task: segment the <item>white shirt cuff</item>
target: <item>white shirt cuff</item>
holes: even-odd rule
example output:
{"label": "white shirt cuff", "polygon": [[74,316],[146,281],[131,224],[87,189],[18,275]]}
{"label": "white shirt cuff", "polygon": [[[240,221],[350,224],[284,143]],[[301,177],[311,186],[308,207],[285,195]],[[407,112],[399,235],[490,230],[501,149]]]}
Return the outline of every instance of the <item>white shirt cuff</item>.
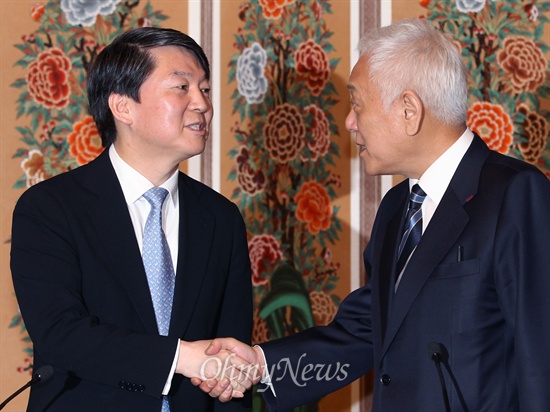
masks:
{"label": "white shirt cuff", "polygon": [[175,354],[172,366],[166,382],[164,388],[162,392],[162,395],[168,395],[169,392],[171,388],[172,379],[177,365],[177,361],[179,353],[180,344],[180,340],[178,338],[178,343]]}
{"label": "white shirt cuff", "polygon": [[263,350],[260,345],[255,345],[255,347],[259,348],[262,354],[264,363],[266,366],[263,372],[262,373],[262,378],[259,382],[269,387],[272,392],[274,397],[276,397],[276,393],[273,385],[271,381],[271,377],[268,369],[265,354]]}

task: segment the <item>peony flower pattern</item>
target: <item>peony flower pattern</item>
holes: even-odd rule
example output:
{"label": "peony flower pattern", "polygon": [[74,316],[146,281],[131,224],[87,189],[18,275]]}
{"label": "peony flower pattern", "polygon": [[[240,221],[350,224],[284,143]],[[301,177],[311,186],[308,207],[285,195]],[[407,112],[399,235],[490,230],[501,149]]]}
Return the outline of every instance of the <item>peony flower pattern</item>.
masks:
{"label": "peony flower pattern", "polygon": [[302,116],[299,112],[297,107],[289,103],[285,103],[278,106],[268,115],[264,129],[266,146],[272,158],[281,163],[286,163],[296,158],[305,143],[305,127]]}
{"label": "peony flower pattern", "polygon": [[86,116],[82,121],[78,122],[74,125],[73,132],[68,136],[69,150],[71,154],[76,160],[79,165],[83,165],[88,163],[99,155],[103,150],[101,139],[95,123],[91,116]]}
{"label": "peony flower pattern", "polygon": [[296,216],[299,221],[307,224],[308,231],[313,235],[317,234],[322,230],[328,229],[330,225],[330,220],[332,213],[332,209],[330,203],[330,198],[325,188],[314,180],[303,184],[295,200],[297,205],[296,212]]}
{"label": "peony flower pattern", "polygon": [[331,297],[325,293],[320,291],[313,291],[309,294],[312,310],[313,316],[315,320],[316,325],[326,326],[332,321],[337,312],[337,308],[334,303]]}
{"label": "peony flower pattern", "polygon": [[262,103],[263,99],[268,86],[267,80],[264,74],[264,70],[267,62],[267,55],[265,51],[258,42],[254,42],[251,47],[245,49],[237,61],[237,67],[236,78],[238,85],[238,90],[240,94],[246,98],[248,104]]}
{"label": "peony flower pattern", "polygon": [[249,241],[248,246],[251,263],[252,273],[252,283],[256,286],[265,284],[269,281],[264,275],[271,273],[276,263],[280,263],[283,255],[278,242],[275,237],[269,234],[254,235]]}
{"label": "peony flower pattern", "polygon": [[547,125],[550,114],[546,101],[550,98],[549,66],[547,52],[548,10],[549,2],[542,2],[518,0],[456,0],[452,2],[417,0],[428,11],[424,17],[440,29],[451,34],[461,46],[460,50],[468,72],[468,86],[470,97],[470,109],[468,113],[468,126],[481,135],[490,148],[505,154],[523,159],[532,163],[550,175],[550,150]]}
{"label": "peony flower pattern", "polygon": [[307,160],[315,161],[319,158],[327,154],[330,147],[331,139],[330,124],[323,110],[315,105],[309,105],[304,110],[305,114],[311,115],[311,120],[307,135],[306,136],[306,144],[310,151],[310,158],[302,156],[302,161],[309,161]]}
{"label": "peony flower pattern", "polygon": [[283,12],[285,6],[292,4],[296,0],[259,0],[259,4],[261,5],[263,13],[266,19],[276,19],[280,18]]}
{"label": "peony flower pattern", "polygon": [[497,151],[503,154],[507,154],[513,141],[513,125],[509,115],[504,110],[500,105],[494,104],[487,102],[475,102],[472,107],[468,110],[467,123],[468,127],[479,135],[483,139],[490,149]]}
{"label": "peony flower pattern", "polygon": [[60,4],[61,8],[65,13],[68,22],[72,25],[80,25],[88,27],[94,25],[96,22],[98,15],[109,15],[113,13],[116,7],[120,2],[122,0],[61,0]]}
{"label": "peony flower pattern", "polygon": [[487,0],[456,0],[456,6],[459,11],[465,13],[475,12],[479,12],[485,7],[486,1]]}
{"label": "peony flower pattern", "polygon": [[254,170],[249,161],[249,152],[245,147],[241,147],[239,155],[236,156],[237,166],[237,180],[242,190],[252,196],[259,194],[264,190],[266,179],[262,170]]}
{"label": "peony flower pattern", "polygon": [[295,54],[296,72],[304,77],[313,95],[317,96],[321,93],[330,76],[329,64],[329,60],[325,52],[320,45],[310,38],[307,41],[301,44]]}
{"label": "peony flower pattern", "polygon": [[51,48],[45,50],[38,55],[35,61],[30,64],[26,75],[26,79],[29,93],[37,103],[46,107],[60,109],[66,107],[69,101],[71,90],[69,78],[72,66],[68,57],[59,48]]}
{"label": "peony flower pattern", "polygon": [[30,11],[32,19],[37,22],[41,19],[44,14],[45,10],[45,5],[42,3],[37,3],[32,6]]}
{"label": "peony flower pattern", "polygon": [[550,128],[547,119],[536,112],[530,110],[527,105],[521,104],[518,108],[518,112],[524,115],[525,119],[522,125],[524,132],[523,134],[527,141],[523,141],[518,144],[519,150],[524,160],[530,163],[535,164],[539,161],[548,143],[548,135],[550,132]]}
{"label": "peony flower pattern", "polygon": [[21,161],[21,166],[26,176],[26,184],[27,188],[48,178],[52,175],[47,174],[44,169],[44,155],[38,150],[34,149],[29,151],[28,156]]}
{"label": "peony flower pattern", "polygon": [[515,93],[521,93],[522,91],[535,92],[544,82],[546,78],[547,61],[543,53],[530,38],[521,36],[510,36],[504,40],[502,49],[497,56],[498,62],[506,73],[511,81],[511,87]]}
{"label": "peony flower pattern", "polygon": [[34,32],[21,36],[22,43],[14,45],[24,55],[14,64],[23,68],[24,77],[15,80],[12,86],[21,90],[16,103],[18,116],[29,118],[28,126],[18,127],[20,139],[26,146],[17,150],[13,157],[20,158],[25,165],[29,164],[28,157],[38,161],[39,155],[43,157],[43,176],[26,172],[14,183],[14,188],[23,188],[35,181],[53,176],[88,162],[103,150],[91,118],[75,125],[78,119],[83,119],[87,113],[86,82],[88,65],[104,46],[106,41],[131,28],[146,25],[156,25],[167,18],[161,13],[153,10],[149,4],[145,5],[138,16],[136,7],[140,0],[125,2],[108,0],[94,1],[63,1],[63,7],[89,9],[98,6],[101,13],[111,13],[102,18],[100,27],[92,29],[72,26],[64,19],[60,1],[51,0],[29,5],[29,17],[39,26]]}

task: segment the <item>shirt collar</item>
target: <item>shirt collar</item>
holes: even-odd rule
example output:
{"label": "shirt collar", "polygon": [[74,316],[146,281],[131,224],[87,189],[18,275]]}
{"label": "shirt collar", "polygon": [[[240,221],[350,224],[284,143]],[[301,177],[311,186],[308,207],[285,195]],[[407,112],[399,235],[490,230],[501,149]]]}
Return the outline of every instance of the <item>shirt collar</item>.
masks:
{"label": "shirt collar", "polygon": [[[154,186],[150,181],[124,161],[117,153],[114,145],[111,145],[109,149],[109,156],[120,184],[123,191],[126,202],[128,205],[132,204],[140,198],[148,190]],[[168,190],[170,199],[175,207],[177,203],[178,177],[178,170],[176,170],[173,175],[160,186]]]}
{"label": "shirt collar", "polygon": [[428,196],[437,204],[440,202],[458,166],[473,140],[473,133],[468,127],[458,140],[444,152],[424,173],[419,180],[413,179],[409,179],[410,190],[414,184],[418,183]]}

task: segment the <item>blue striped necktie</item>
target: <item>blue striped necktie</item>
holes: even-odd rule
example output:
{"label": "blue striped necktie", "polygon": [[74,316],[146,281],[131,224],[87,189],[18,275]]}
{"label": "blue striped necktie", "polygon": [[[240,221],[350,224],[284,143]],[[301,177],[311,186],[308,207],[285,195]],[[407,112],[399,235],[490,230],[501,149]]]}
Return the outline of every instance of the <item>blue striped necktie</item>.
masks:
{"label": "blue striped necktie", "polygon": [[403,235],[400,242],[398,251],[397,276],[400,274],[410,255],[416,247],[422,235],[422,212],[421,207],[426,195],[426,194],[417,183],[412,188],[410,195],[408,208]]}
{"label": "blue striped necktie", "polygon": [[[175,276],[169,247],[162,226],[162,205],[168,193],[166,189],[159,187],[153,187],[142,195],[151,204],[151,209],[147,218],[144,229],[143,242],[143,249],[142,256],[152,299],[159,334],[164,336],[168,335],[171,315],[175,280]],[[162,412],[169,412],[169,405],[167,396],[163,396],[162,408]]]}

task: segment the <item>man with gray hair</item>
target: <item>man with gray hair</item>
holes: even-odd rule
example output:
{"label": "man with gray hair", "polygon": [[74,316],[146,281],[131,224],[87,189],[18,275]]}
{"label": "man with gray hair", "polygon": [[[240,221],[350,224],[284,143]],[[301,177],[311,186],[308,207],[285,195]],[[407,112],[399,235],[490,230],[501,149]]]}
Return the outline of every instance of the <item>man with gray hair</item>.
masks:
{"label": "man with gray hair", "polygon": [[[468,104],[466,71],[457,47],[449,37],[424,20],[409,19],[367,32],[359,44],[360,57],[350,76],[351,109],[345,125],[352,134],[369,175],[404,175],[407,179],[390,190],[381,202],[364,255],[368,284],[347,296],[332,323],[251,348],[233,339],[216,339],[207,350],[210,355],[222,348],[236,353],[263,372],[252,379],[272,386],[263,392],[271,410],[283,411],[317,399],[348,384],[374,368],[373,411],[550,411],[550,392],[547,387],[550,363],[547,353],[550,342],[550,304],[550,254],[547,249],[550,226],[550,181],[536,167],[489,150],[483,140],[465,126]],[[217,397],[226,385],[218,384],[212,391],[205,383],[193,382]]]}

